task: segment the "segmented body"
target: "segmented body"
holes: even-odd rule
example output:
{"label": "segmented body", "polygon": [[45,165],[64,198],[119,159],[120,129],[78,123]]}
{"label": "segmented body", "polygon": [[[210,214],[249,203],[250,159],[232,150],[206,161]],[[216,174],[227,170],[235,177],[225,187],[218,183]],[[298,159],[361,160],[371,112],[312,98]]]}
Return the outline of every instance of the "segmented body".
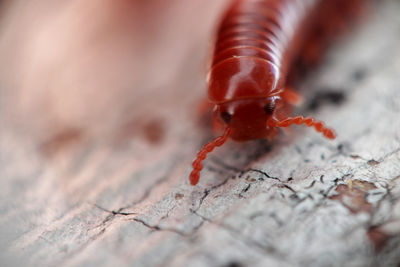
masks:
{"label": "segmented body", "polygon": [[299,116],[293,118],[288,116],[286,107],[296,101],[298,96],[287,88],[287,79],[295,60],[303,53],[305,59],[312,61],[318,56],[328,38],[343,20],[334,13],[338,10],[349,10],[363,0],[234,0],[221,22],[217,35],[213,58],[209,75],[209,87],[208,91],[209,99],[215,106],[214,111],[214,120],[221,128],[225,129],[224,134],[204,146],[193,163],[193,170],[190,176],[191,185],[197,184],[202,166],[202,162],[215,147],[220,146],[229,138],[239,141],[263,138],[271,138],[276,135],[278,127],[287,127],[294,124],[303,124],[309,127],[314,127],[316,131],[323,133],[325,137],[332,139],[336,137],[332,129],[324,127],[323,123],[310,118]]}
{"label": "segmented body", "polygon": [[278,93],[284,88],[285,80],[290,63],[299,48],[299,43],[305,27],[306,21],[305,17],[316,4],[317,0],[238,0],[230,8],[221,24],[218,34],[210,75],[209,88],[209,97],[212,102],[218,104],[242,98],[263,97]]}

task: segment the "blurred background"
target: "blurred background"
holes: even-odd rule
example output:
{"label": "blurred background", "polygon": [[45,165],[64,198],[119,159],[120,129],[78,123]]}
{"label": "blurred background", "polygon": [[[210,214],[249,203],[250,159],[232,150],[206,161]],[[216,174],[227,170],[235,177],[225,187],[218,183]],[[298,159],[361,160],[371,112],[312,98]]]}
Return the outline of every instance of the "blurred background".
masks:
{"label": "blurred background", "polygon": [[13,127],[42,142],[59,135],[106,139],[116,135],[127,124],[138,123],[137,129],[143,128],[144,120],[162,120],[171,105],[181,106],[191,102],[189,99],[206,98],[205,83],[208,56],[216,23],[227,1],[177,0],[164,1],[160,0],[136,1],[120,0],[114,1],[100,0],[56,2],[48,0],[33,1],[3,0],[1,4],[0,33],[0,99],[2,122],[3,127]]}

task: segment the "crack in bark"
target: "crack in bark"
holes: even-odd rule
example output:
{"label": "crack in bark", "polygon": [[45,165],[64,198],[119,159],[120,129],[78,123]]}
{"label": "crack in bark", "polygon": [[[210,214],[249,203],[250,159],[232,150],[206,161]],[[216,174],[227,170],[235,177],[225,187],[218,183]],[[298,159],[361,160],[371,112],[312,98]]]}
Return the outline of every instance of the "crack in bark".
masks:
{"label": "crack in bark", "polygon": [[105,223],[110,220],[112,220],[115,215],[133,215],[137,213],[123,212],[122,213],[123,210],[131,208],[141,203],[150,196],[151,192],[158,186],[167,180],[171,177],[170,175],[173,170],[174,170],[176,166],[179,161],[175,160],[168,169],[164,175],[163,175],[147,188],[139,199],[126,206],[120,207],[119,209],[115,210],[109,210],[100,206],[96,204],[94,204],[96,207],[106,212],[111,213],[110,218],[108,217],[102,222]]}
{"label": "crack in bark", "polygon": [[395,154],[400,152],[400,147],[384,155],[378,159],[373,159],[375,158],[369,159],[367,159],[357,154],[350,154],[347,156],[353,159],[360,159],[364,161],[364,164],[363,164],[357,167],[367,166],[365,165],[372,166],[372,167],[378,165],[383,162],[389,157]]}
{"label": "crack in bark", "polygon": [[317,180],[313,180],[309,186],[305,187],[305,189],[310,189],[315,185],[316,181]]}
{"label": "crack in bark", "polygon": [[[173,228],[165,228],[160,226],[160,222],[164,219],[168,217],[169,215],[170,210],[169,210],[166,215],[162,216],[158,224],[152,225],[147,222],[143,219],[136,217],[130,218],[128,219],[139,223],[140,223],[146,227],[154,231],[163,231],[172,232],[177,234],[181,236],[187,237],[192,235],[202,226],[204,222],[202,222],[198,225],[193,228],[191,232],[186,232]],[[139,213],[124,213],[113,211],[108,210],[98,205],[94,205],[98,208],[110,214],[102,223],[102,225],[104,225],[109,221],[114,218],[117,215],[127,216],[132,215],[136,215]]]}
{"label": "crack in bark", "polygon": [[97,204],[95,204],[93,205],[103,211],[107,212],[113,215],[125,215],[123,216],[131,215],[135,215],[138,213],[131,212],[133,213],[125,212],[120,212],[118,209],[117,211],[113,210],[109,210],[102,207]]}
{"label": "crack in bark", "polygon": [[97,204],[93,204],[95,207],[105,212],[109,213],[109,215],[102,221],[100,225],[96,226],[95,228],[102,226],[105,226],[106,224],[114,219],[116,215],[128,216],[131,215],[135,215],[138,213],[127,213],[111,210],[106,209]]}
{"label": "crack in bark", "polygon": [[158,186],[170,178],[170,175],[168,175],[172,172],[176,165],[176,161],[169,170],[168,169],[167,173],[157,180],[146,189],[142,196],[142,197],[128,205],[120,208],[116,211],[115,212],[119,214],[124,210],[127,209],[131,208],[141,203],[150,196],[151,192]]}
{"label": "crack in bark", "polygon": [[[204,190],[203,195],[200,199],[199,202],[198,206],[195,210],[194,208],[195,211],[199,210],[202,205],[204,201],[212,191],[226,184],[231,178],[232,177],[228,177],[220,183],[211,187],[212,188],[206,189]],[[237,175],[239,178],[243,177],[244,174],[250,172],[256,172],[261,174],[266,177],[270,179],[276,180],[283,184],[283,183],[279,178],[272,176],[271,176],[267,173],[261,170],[256,169],[252,168],[249,168],[245,170],[237,171],[240,173]]]}
{"label": "crack in bark", "polygon": [[380,159],[376,160],[380,163],[381,163],[389,157],[400,152],[400,147],[390,152],[383,156]]}
{"label": "crack in bark", "polygon": [[191,212],[203,220],[223,228],[224,229],[229,233],[236,239],[239,237],[240,240],[246,244],[247,244],[257,249],[262,253],[267,253],[273,256],[282,260],[284,259],[283,255],[279,254],[275,247],[272,245],[267,245],[261,244],[258,242],[252,239],[250,239],[243,235],[241,231],[235,228],[221,222],[217,222],[205,216],[200,214],[196,211],[192,210],[190,210]]}
{"label": "crack in bark", "polygon": [[186,233],[177,229],[171,228],[164,228],[157,224],[156,225],[152,225],[148,223],[144,220],[140,218],[135,217],[130,220],[132,220],[139,223],[153,231],[162,231],[171,232],[177,234],[181,236],[186,237],[191,235],[191,233]]}
{"label": "crack in bark", "polygon": [[278,177],[271,176],[267,173],[261,170],[252,168],[248,168],[244,170],[237,168],[227,164],[221,160],[217,158],[215,158],[213,159],[214,163],[215,163],[225,168],[226,169],[233,171],[237,173],[239,178],[243,177],[243,175],[249,172],[256,172],[261,174],[270,179],[273,179],[281,181]]}
{"label": "crack in bark", "polygon": [[170,214],[177,206],[176,204],[171,207],[173,208],[168,209],[168,210],[165,215],[164,215],[160,218],[159,223],[163,221],[165,219],[169,218]]}
{"label": "crack in bark", "polygon": [[243,194],[247,192],[250,188],[252,184],[249,183],[244,189],[242,189],[241,193],[238,194],[239,198],[244,198]]}
{"label": "crack in bark", "polygon": [[211,192],[212,191],[226,184],[230,179],[230,177],[228,177],[220,183],[211,187],[212,188],[206,189],[203,192],[203,196],[200,198],[199,203],[196,209],[193,210],[199,210],[202,205],[204,201]]}
{"label": "crack in bark", "polygon": [[271,176],[267,173],[264,171],[257,169],[252,168],[248,168],[248,169],[240,171],[239,175],[238,176],[239,178],[243,177],[243,175],[249,172],[254,172],[259,173],[266,177],[270,179],[279,180],[277,181],[283,182],[277,177]]}

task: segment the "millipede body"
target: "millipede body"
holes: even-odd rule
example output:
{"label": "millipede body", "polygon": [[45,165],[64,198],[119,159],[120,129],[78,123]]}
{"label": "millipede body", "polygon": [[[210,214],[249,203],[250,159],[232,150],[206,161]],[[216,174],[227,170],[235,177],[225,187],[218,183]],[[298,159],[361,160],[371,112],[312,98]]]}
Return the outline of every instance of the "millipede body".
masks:
{"label": "millipede body", "polygon": [[214,148],[223,144],[230,138],[237,141],[243,141],[266,138],[270,139],[276,136],[279,127],[288,127],[294,124],[303,124],[309,127],[313,127],[327,138],[334,139],[335,135],[334,131],[324,126],[322,122],[300,116],[290,117],[290,106],[300,101],[300,95],[288,88],[288,78],[293,68],[295,61],[301,58],[305,61],[313,62],[317,59],[325,45],[343,24],[344,20],[356,9],[361,0],[234,0],[221,21],[217,34],[213,57],[209,74],[209,81],[208,96],[214,107],[214,124],[216,128],[223,130],[223,134],[205,145],[199,153],[193,163],[193,170],[190,175],[190,182],[193,186],[198,183],[202,166],[202,162]]}

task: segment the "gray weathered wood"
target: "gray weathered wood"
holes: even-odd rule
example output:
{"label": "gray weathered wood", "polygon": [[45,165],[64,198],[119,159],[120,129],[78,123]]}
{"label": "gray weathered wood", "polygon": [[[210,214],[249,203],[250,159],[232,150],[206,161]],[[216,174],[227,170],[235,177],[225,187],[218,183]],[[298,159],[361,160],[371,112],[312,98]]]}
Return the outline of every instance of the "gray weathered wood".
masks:
{"label": "gray weathered wood", "polygon": [[[158,109],[143,110],[153,113],[157,126],[166,133],[147,142],[138,134],[107,145],[98,141],[77,141],[73,132],[65,138],[71,141],[68,146],[58,148],[61,137],[38,147],[36,139],[28,140],[29,133],[22,133],[5,123],[0,132],[0,266],[291,266],[398,266],[400,259],[400,19],[400,1],[385,1],[375,16],[330,52],[325,64],[304,83],[305,106],[296,112],[317,117],[336,129],[339,137],[333,141],[326,140],[311,130],[300,127],[280,136],[274,143],[258,141],[241,144],[231,142],[215,152],[206,163],[199,186],[191,187],[187,181],[191,161],[197,149],[212,136],[211,130],[196,119],[195,111],[187,112],[205,87],[200,73],[181,80],[178,74],[167,87],[180,86],[180,104],[175,97],[155,99]],[[327,88],[345,93],[345,100],[340,104],[325,103],[312,112],[306,108],[315,94]],[[197,89],[196,93],[186,96],[182,93]],[[139,109],[139,100],[133,103]]]}

